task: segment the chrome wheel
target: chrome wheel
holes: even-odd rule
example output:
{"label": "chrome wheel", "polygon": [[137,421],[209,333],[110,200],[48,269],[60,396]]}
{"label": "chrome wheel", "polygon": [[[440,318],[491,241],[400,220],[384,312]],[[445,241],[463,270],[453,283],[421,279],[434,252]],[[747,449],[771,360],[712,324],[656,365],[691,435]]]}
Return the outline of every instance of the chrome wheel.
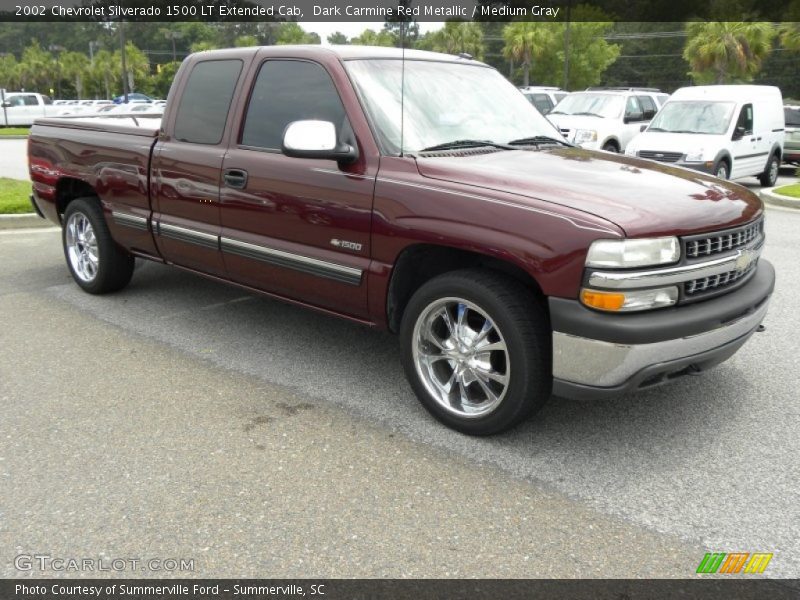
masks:
{"label": "chrome wheel", "polygon": [[414,327],[412,340],[412,351],[415,368],[424,386],[436,402],[448,411],[462,417],[479,417],[489,414],[499,406],[507,392],[510,378],[510,365],[508,349],[502,333],[484,309],[466,300],[454,297],[437,299],[420,313]]}
{"label": "chrome wheel", "polygon": [[75,212],[69,218],[66,225],[65,243],[70,264],[75,274],[84,282],[92,282],[97,275],[99,263],[98,245],[94,230],[87,216],[79,212]]}

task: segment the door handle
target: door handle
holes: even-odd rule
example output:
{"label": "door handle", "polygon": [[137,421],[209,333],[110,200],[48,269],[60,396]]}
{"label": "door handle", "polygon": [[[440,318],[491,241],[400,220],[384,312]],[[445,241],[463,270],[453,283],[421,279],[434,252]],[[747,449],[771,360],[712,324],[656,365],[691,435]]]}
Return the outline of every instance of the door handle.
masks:
{"label": "door handle", "polygon": [[224,171],[223,178],[225,185],[231,188],[244,189],[247,184],[248,175],[246,171],[239,169],[228,169]]}
{"label": "door handle", "polygon": [[755,137],[754,137],[749,140],[752,142],[753,142],[757,141]]}
{"label": "door handle", "polygon": [[757,139],[756,137],[756,141],[761,141],[762,139],[762,137],[758,137]]}

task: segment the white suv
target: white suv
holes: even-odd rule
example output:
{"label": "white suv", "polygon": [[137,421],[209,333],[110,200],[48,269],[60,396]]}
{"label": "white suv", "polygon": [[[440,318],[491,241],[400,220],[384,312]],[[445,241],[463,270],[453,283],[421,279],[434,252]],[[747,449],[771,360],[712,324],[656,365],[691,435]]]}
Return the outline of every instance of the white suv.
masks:
{"label": "white suv", "polygon": [[568,141],[585,148],[606,150],[612,152],[624,152],[627,145],[655,115],[668,96],[657,90],[649,88],[591,89],[581,92],[574,92],[562,100],[546,117],[557,127]]}
{"label": "white suv", "polygon": [[529,86],[518,88],[541,114],[546,115],[565,97],[570,93],[557,87],[541,86]]}

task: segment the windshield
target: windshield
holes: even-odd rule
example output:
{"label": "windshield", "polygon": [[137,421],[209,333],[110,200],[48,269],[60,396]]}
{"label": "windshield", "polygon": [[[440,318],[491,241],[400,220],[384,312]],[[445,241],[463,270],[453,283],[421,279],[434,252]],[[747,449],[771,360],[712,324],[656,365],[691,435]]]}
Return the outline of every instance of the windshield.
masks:
{"label": "windshield", "polygon": [[349,60],[345,64],[385,151],[391,154],[400,154],[401,124],[401,81],[404,81],[402,152],[407,153],[418,152],[425,148],[460,140],[477,140],[504,143],[521,138],[544,136],[561,138],[560,133],[528,102],[523,94],[494,69],[472,65],[429,61],[407,60],[403,71],[403,61],[385,59]]}
{"label": "windshield", "polygon": [[612,94],[572,93],[562,100],[550,114],[584,115],[595,116],[607,118],[616,118],[620,116],[625,104],[624,96]]}
{"label": "windshield", "polygon": [[697,101],[670,101],[660,110],[649,126],[647,132],[693,133],[722,135],[726,133],[734,111],[735,103],[731,102]]}

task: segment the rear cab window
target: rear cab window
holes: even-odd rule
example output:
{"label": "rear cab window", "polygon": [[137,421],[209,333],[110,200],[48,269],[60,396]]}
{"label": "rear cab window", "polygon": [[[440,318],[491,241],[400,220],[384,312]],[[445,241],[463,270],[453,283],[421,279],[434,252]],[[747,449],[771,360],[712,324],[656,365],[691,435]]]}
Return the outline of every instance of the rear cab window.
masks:
{"label": "rear cab window", "polygon": [[243,65],[241,59],[213,60],[199,62],[194,65],[181,95],[175,123],[174,136],[177,140],[192,143],[214,145],[221,142],[234,93]]}

